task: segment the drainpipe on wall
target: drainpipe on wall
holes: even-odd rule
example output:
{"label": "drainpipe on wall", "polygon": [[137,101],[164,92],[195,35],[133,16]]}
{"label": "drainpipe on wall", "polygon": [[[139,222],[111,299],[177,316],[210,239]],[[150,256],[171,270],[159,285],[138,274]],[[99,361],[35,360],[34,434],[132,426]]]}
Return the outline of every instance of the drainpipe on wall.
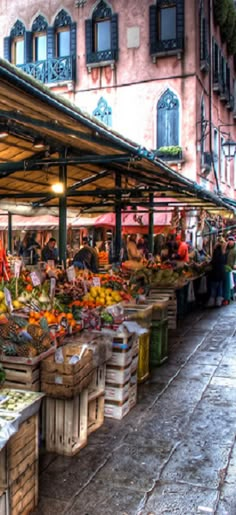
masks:
{"label": "drainpipe on wall", "polygon": [[213,7],[213,0],[208,0],[209,25],[209,147],[213,166],[213,170],[215,179],[217,193],[220,192],[218,176],[215,167],[214,156],[214,152],[212,138],[212,103],[213,81],[213,77],[212,54],[212,37]]}

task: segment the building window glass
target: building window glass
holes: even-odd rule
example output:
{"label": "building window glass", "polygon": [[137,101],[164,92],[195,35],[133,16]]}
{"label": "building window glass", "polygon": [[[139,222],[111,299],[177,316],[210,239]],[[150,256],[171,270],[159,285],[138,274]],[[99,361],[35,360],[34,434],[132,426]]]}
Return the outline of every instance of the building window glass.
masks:
{"label": "building window glass", "polygon": [[157,106],[157,148],[163,147],[178,146],[179,144],[179,101],[176,95],[172,91],[168,89],[162,96],[159,100]]}
{"label": "building window glass", "polygon": [[176,39],[176,7],[175,5],[171,6],[166,5],[162,7],[161,7],[159,11],[159,39],[162,41],[170,40],[172,39]]}
{"label": "building window glass", "polygon": [[55,29],[56,37],[56,57],[65,57],[71,55],[71,27],[72,21],[70,17],[66,11],[61,10],[56,17],[54,25]]}
{"label": "building window glass", "polygon": [[110,127],[112,126],[112,110],[111,108],[103,97],[102,96],[98,102],[96,109],[93,112],[93,116],[94,116],[99,120],[105,124]]}
{"label": "building window glass", "polygon": [[46,34],[48,26],[47,22],[43,16],[39,15],[34,21],[32,26],[33,42],[33,60],[36,61],[45,61],[47,58],[47,34]]}
{"label": "building window glass", "polygon": [[56,37],[57,57],[64,57],[70,55],[70,31],[68,30],[58,30]]}
{"label": "building window glass", "polygon": [[16,65],[20,65],[24,64],[25,58],[25,28],[23,24],[18,20],[17,20],[12,29],[10,34],[11,40],[11,62],[12,62]]}
{"label": "building window glass", "polygon": [[100,21],[94,24],[94,51],[100,51],[109,50],[111,47],[111,24],[110,20],[103,20],[105,21]]}

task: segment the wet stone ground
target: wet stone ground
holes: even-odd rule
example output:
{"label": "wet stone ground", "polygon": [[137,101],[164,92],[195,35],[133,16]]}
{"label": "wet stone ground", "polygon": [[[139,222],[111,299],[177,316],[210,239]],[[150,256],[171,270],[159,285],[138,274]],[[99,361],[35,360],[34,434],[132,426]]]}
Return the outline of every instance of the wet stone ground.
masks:
{"label": "wet stone ground", "polygon": [[170,334],[169,361],[153,371],[149,382],[139,387],[138,404],[122,421],[106,420],[104,426],[90,437],[88,445],[76,456],[71,458],[42,453],[40,467],[40,501],[35,515],[186,515],[197,514],[236,515],[236,304],[216,310],[209,310],[189,315],[184,325]]}

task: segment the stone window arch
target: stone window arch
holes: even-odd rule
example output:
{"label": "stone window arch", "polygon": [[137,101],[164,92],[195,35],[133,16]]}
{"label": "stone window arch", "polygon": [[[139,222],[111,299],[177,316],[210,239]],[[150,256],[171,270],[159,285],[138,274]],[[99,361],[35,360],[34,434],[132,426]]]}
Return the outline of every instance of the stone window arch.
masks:
{"label": "stone window arch", "polygon": [[179,129],[180,121],[180,105],[179,100],[177,96],[174,92],[169,89],[167,89],[160,98],[157,104],[157,148],[164,147],[179,146],[180,140],[180,133]]}

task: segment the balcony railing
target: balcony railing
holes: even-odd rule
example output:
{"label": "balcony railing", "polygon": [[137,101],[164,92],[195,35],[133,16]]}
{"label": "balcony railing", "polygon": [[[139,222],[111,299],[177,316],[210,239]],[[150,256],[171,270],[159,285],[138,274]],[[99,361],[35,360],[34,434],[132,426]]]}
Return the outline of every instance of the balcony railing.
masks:
{"label": "balcony railing", "polygon": [[95,52],[87,53],[86,57],[86,61],[87,65],[98,64],[98,65],[105,62],[113,62],[117,60],[118,58],[118,50],[114,50],[109,50],[99,51]]}
{"label": "balcony railing", "polygon": [[50,59],[43,61],[38,61],[24,64],[17,66],[25,72],[36,79],[43,83],[56,83],[66,81],[70,81],[75,80],[75,60],[73,56],[63,57]]}
{"label": "balcony railing", "polygon": [[181,38],[173,38],[175,39],[163,40],[158,40],[151,45],[151,55],[155,55],[169,53],[174,53],[181,52],[183,49],[183,39]]}

